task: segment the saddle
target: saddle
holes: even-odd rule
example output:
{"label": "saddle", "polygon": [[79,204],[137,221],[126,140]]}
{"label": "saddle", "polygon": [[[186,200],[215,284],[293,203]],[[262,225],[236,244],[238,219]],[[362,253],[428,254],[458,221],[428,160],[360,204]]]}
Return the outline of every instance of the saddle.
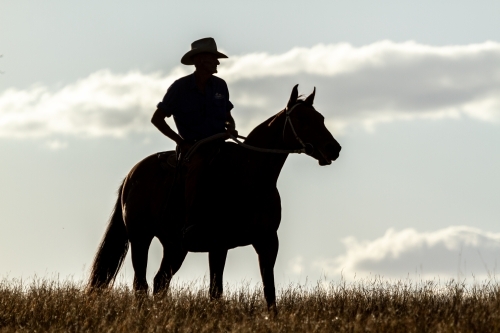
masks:
{"label": "saddle", "polygon": [[[157,157],[163,170],[167,171],[171,169],[176,169],[178,166],[179,161],[178,152],[176,151],[166,151],[162,152],[157,152]],[[211,156],[209,164],[212,164],[213,161],[216,157],[221,151],[220,147],[215,153]],[[196,149],[192,149],[187,153],[188,157],[187,161],[189,161],[189,155],[191,151],[191,150],[195,151]],[[184,166],[185,161],[181,159],[181,166]],[[202,142],[202,144],[206,144],[204,143]]]}
{"label": "saddle", "polygon": [[168,170],[175,169],[177,166],[177,159],[176,152],[174,151],[165,151],[163,152],[159,152],[157,153],[157,157],[160,163],[161,168],[166,171]]}

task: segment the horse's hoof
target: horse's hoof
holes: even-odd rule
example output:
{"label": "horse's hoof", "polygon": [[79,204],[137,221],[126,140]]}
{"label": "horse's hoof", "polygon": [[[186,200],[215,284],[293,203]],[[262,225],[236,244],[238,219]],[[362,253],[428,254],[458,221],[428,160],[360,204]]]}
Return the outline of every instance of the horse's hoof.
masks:
{"label": "horse's hoof", "polygon": [[278,316],[278,312],[276,304],[274,304],[270,306],[269,305],[268,310],[270,318],[276,318]]}

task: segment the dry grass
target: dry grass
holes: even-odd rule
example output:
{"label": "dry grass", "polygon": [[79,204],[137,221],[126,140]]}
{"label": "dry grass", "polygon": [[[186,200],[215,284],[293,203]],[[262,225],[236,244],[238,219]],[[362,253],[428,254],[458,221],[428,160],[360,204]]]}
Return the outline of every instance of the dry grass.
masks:
{"label": "dry grass", "polygon": [[221,301],[211,302],[205,289],[176,286],[172,291],[158,297],[136,297],[127,287],[120,287],[98,295],[86,295],[80,285],[39,280],[24,286],[21,282],[4,280],[0,285],[0,332],[217,332],[452,332],[485,332],[500,331],[500,287],[495,283],[487,283],[470,287],[457,283],[451,282],[443,286],[432,282],[414,284],[402,282],[392,284],[377,280],[354,284],[339,283],[326,286],[319,284],[314,288],[291,286],[282,290],[279,294],[278,304],[279,314],[276,318],[270,318],[266,310],[261,291],[244,288],[227,293]]}

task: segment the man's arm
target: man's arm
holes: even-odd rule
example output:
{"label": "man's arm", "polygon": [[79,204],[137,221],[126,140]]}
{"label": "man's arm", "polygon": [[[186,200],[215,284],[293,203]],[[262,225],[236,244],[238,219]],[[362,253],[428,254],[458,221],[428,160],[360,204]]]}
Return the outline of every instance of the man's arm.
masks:
{"label": "man's arm", "polygon": [[174,131],[170,127],[165,120],[166,117],[163,112],[159,109],[157,109],[154,113],[152,117],[151,122],[154,126],[158,128],[158,130],[166,136],[174,141],[179,145],[181,145],[182,144],[184,140]]}
{"label": "man's arm", "polygon": [[161,132],[166,136],[176,142],[176,143],[180,148],[183,155],[190,149],[192,145],[186,142],[174,131],[170,127],[165,120],[166,116],[161,110],[157,109],[153,115],[151,121],[154,126]]}

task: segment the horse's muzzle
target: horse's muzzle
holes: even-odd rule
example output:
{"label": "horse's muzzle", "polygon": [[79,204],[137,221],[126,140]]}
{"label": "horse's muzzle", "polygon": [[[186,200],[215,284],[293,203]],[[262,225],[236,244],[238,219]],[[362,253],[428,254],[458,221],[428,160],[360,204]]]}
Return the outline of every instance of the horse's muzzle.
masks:
{"label": "horse's muzzle", "polygon": [[320,153],[325,161],[319,161],[321,166],[322,165],[327,165],[331,164],[331,162],[336,160],[339,156],[339,154],[341,150],[341,146],[336,142],[330,142],[326,144],[325,144],[320,151]]}

